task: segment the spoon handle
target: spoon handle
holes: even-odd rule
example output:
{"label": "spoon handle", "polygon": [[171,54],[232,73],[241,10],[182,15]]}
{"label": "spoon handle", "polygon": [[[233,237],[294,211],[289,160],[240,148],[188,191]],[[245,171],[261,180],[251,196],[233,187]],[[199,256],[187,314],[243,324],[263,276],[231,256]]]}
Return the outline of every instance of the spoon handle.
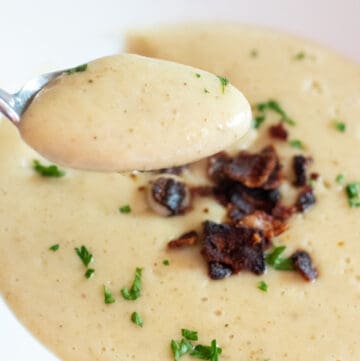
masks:
{"label": "spoon handle", "polygon": [[0,112],[4,114],[7,118],[15,124],[19,122],[20,118],[18,114],[15,110],[14,108],[15,104],[15,101],[14,96],[1,89],[0,90]]}

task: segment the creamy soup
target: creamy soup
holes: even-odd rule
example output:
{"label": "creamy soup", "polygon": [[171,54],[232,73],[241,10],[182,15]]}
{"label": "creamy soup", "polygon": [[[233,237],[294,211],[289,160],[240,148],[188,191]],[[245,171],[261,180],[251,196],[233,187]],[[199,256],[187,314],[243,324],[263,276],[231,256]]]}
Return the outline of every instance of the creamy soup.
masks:
{"label": "creamy soup", "polygon": [[250,107],[244,96],[225,79],[191,67],[129,54],[122,54],[99,59],[74,69],[70,74],[65,74],[50,83],[36,96],[22,117],[19,126],[20,133],[26,142],[46,157],[58,163],[74,168],[105,171],[150,170],[189,163],[215,153],[239,140],[250,127],[251,115]]}
{"label": "creamy soup", "polygon": [[[303,153],[314,158],[312,169],[320,174],[314,185],[317,203],[306,212],[292,216],[288,230],[272,241],[278,245],[286,245],[286,253],[302,248],[310,253],[319,272],[319,278],[310,284],[293,272],[280,272],[270,268],[260,277],[245,271],[219,281],[211,280],[197,246],[169,252],[166,242],[191,229],[199,230],[204,220],[222,221],[226,210],[211,198],[196,198],[192,210],[184,215],[164,218],[149,210],[142,188],[153,175],[149,174],[88,173],[68,170],[62,178],[43,178],[31,168],[32,160],[40,157],[22,142],[15,128],[5,120],[0,125],[0,265],[0,286],[3,297],[23,323],[64,361],[111,361],[118,360],[161,361],[174,360],[169,341],[180,340],[182,328],[199,331],[199,343],[207,345],[215,338],[222,350],[219,360],[284,361],[358,361],[360,356],[360,247],[359,208],[349,207],[344,187],[335,180],[341,173],[347,182],[360,181],[359,153],[360,141],[360,67],[333,53],[309,42],[265,29],[220,24],[209,26],[181,26],[129,34],[129,51],[183,63],[226,76],[254,104],[275,98],[297,124],[289,127],[289,141],[300,140],[304,150],[294,148],[287,142],[274,141],[268,137],[268,127],[278,120],[278,115],[269,114],[263,124],[238,146],[257,150],[270,143],[275,143],[286,172],[294,154]],[[142,268],[142,295],[130,302],[120,295],[120,289],[131,286],[136,266]],[[192,184],[205,184],[204,163],[189,166],[181,177]],[[94,255],[89,267],[96,270],[88,280],[84,275],[86,269],[73,248],[83,245]],[[143,327],[134,324],[130,318],[135,310],[142,317]],[[104,304],[104,284],[114,299],[114,303]],[[259,280],[269,285],[266,293],[258,289]],[[282,190],[290,198],[290,185]],[[52,245],[60,245],[57,251],[48,250]],[[195,359],[186,354],[181,360]],[[347,126],[338,127],[340,121]]]}

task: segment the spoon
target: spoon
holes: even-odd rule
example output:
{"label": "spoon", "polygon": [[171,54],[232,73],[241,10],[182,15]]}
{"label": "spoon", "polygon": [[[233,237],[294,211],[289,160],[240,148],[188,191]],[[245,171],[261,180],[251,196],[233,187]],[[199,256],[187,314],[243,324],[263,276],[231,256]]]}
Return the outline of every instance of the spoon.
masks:
{"label": "spoon", "polygon": [[251,109],[246,99],[241,92],[230,84],[228,80],[205,71],[181,64],[130,54],[119,54],[98,59],[74,68],[43,75],[30,81],[17,94],[11,95],[3,91],[0,92],[0,109],[17,127],[24,141],[46,158],[66,167],[99,171],[151,170],[181,165],[193,162],[222,150],[239,140],[250,129],[251,119]]}

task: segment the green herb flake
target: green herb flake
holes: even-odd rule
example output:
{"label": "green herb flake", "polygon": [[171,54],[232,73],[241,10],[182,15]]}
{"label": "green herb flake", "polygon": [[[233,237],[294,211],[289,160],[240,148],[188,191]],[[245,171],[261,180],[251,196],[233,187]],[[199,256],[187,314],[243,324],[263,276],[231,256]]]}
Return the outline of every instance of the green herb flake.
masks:
{"label": "green herb flake", "polygon": [[91,278],[95,272],[95,269],[90,268],[88,269],[87,269],[84,275],[87,279]]}
{"label": "green herb flake", "polygon": [[201,76],[201,74],[197,73],[195,73],[195,76],[198,78],[202,77]]}
{"label": "green herb flake", "polygon": [[354,182],[352,183],[348,183],[345,188],[349,204],[349,206],[353,208],[356,207],[360,207],[360,182]]}
{"label": "green herb flake", "polygon": [[285,250],[287,248],[284,246],[277,246],[279,247],[274,247],[266,256],[266,260],[267,264],[273,267],[274,269],[282,271],[292,271],[294,270],[294,266],[292,261],[291,258],[282,258],[281,255]]}
{"label": "green herb flake", "polygon": [[42,176],[45,177],[52,177],[56,178],[63,177],[65,174],[65,172],[59,169],[57,165],[52,164],[48,166],[45,166],[40,163],[41,162],[37,160],[33,160],[33,169]]}
{"label": "green herb flake", "polygon": [[131,320],[132,322],[140,327],[143,327],[143,322],[142,317],[138,314],[140,313],[134,312],[131,315]]}
{"label": "green herb flake", "polygon": [[88,64],[84,64],[77,66],[73,68],[67,70],[66,73],[70,75],[78,72],[83,72],[87,70]]}
{"label": "green herb flake", "polygon": [[304,149],[304,145],[303,145],[302,141],[301,141],[297,139],[293,139],[295,140],[290,140],[289,143],[290,146],[297,149]]}
{"label": "green herb flake", "polygon": [[129,300],[134,300],[138,299],[141,295],[141,291],[142,283],[141,279],[142,275],[142,268],[136,268],[135,273],[135,275],[133,283],[130,289],[126,288],[126,287],[121,289],[121,293],[124,299]]}
{"label": "green herb flake", "polygon": [[258,50],[256,49],[251,49],[250,52],[250,57],[255,58],[257,58],[259,54]]}
{"label": "green herb flake", "polygon": [[217,344],[216,340],[212,340],[210,346],[200,345],[196,345],[194,349],[190,354],[192,356],[203,360],[218,361],[219,359],[219,355],[221,354],[222,350],[221,348],[217,346]]}
{"label": "green herb flake", "polygon": [[288,124],[292,126],[296,125],[296,122],[291,118],[288,115],[276,100],[269,100],[269,101],[261,103],[256,104],[256,109],[262,114],[259,114],[265,117],[267,111],[272,111],[280,115],[280,121]]}
{"label": "green herb flake", "polygon": [[301,51],[299,52],[294,56],[294,60],[298,60],[299,61],[305,59],[306,56],[305,52]]}
{"label": "green herb flake", "polygon": [[258,129],[265,120],[265,116],[263,115],[258,115],[260,116],[256,116],[253,121],[253,128]]}
{"label": "green herb flake", "polygon": [[204,89],[204,93],[210,93],[205,87]]}
{"label": "green herb flake", "polygon": [[170,265],[170,261],[166,259],[167,260],[163,260],[162,264],[163,262],[163,265],[168,266]]}
{"label": "green herb flake", "polygon": [[112,294],[109,288],[105,286],[104,287],[104,303],[106,304],[110,304],[115,303],[115,299]]}
{"label": "green herb flake", "polygon": [[50,250],[54,252],[56,252],[59,248],[60,247],[59,244],[55,244],[51,246],[50,245],[49,250]]}
{"label": "green herb flake", "polygon": [[119,207],[119,212],[123,214],[126,214],[131,213],[131,206],[129,205],[126,205]]}
{"label": "green herb flake", "polygon": [[267,292],[268,290],[268,286],[266,282],[265,281],[261,281],[258,283],[258,287],[257,285],[258,289],[259,289],[264,292]]}
{"label": "green herb flake", "polygon": [[217,76],[219,80],[221,85],[221,89],[223,94],[225,93],[225,89],[228,84],[229,84],[229,80],[225,77],[219,76]]}
{"label": "green herb flake", "polygon": [[342,185],[345,181],[345,176],[343,174],[339,174],[335,177],[337,178],[335,179],[338,184]]}
{"label": "green herb flake", "polygon": [[93,255],[89,252],[85,246],[81,246],[80,248],[75,248],[75,250],[77,254],[85,266],[87,267],[93,259]]}
{"label": "green herb flake", "polygon": [[178,361],[182,356],[188,353],[194,349],[194,347],[188,340],[184,339],[183,338],[180,342],[174,341],[176,340],[171,340],[170,346],[174,357],[174,361]]}
{"label": "green herb flake", "polygon": [[198,333],[199,332],[186,329],[182,329],[181,332],[183,337],[188,340],[193,341],[197,341],[198,339]]}
{"label": "green herb flake", "polygon": [[343,133],[346,131],[346,124],[344,122],[340,121],[334,121],[334,123],[333,124],[336,130]]}

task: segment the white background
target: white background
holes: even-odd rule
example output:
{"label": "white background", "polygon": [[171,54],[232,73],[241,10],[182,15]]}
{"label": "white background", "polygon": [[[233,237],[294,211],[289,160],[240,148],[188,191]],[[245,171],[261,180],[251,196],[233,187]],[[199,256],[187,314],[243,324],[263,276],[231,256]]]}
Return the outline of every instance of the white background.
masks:
{"label": "white background", "polygon": [[[172,23],[182,21],[228,20],[265,25],[308,37],[333,48],[360,62],[360,0],[178,0],[133,0],[127,1],[117,0],[22,0],[0,0],[0,42],[1,46],[0,67],[0,86],[10,91],[14,91],[33,75],[57,68],[63,68],[79,64],[96,57],[120,51],[123,31],[129,28],[160,23]],[[21,361],[25,360],[48,361],[57,360],[22,327],[0,299],[0,361]]]}

